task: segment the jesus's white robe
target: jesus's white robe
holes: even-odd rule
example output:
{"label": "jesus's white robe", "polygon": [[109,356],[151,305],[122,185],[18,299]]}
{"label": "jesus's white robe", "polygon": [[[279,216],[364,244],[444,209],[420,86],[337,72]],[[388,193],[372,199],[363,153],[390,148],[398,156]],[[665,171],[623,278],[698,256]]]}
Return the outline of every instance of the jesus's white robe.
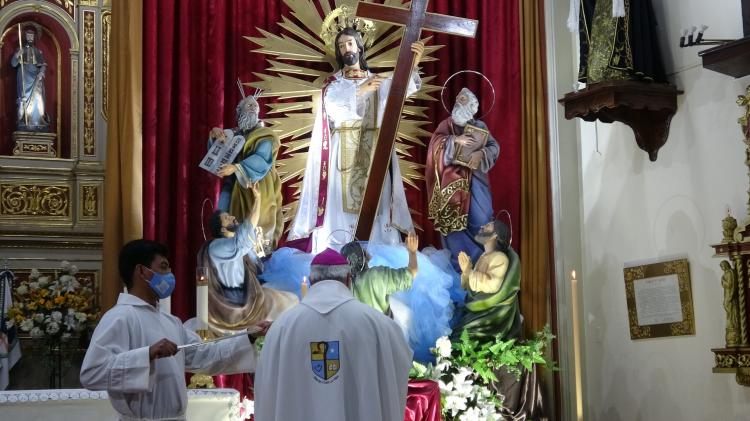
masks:
{"label": "jesus's white robe", "polygon": [[300,304],[284,313],[273,324],[266,337],[255,379],[255,421],[292,421],[315,420],[338,421],[398,421],[404,418],[409,372],[412,361],[412,353],[398,325],[380,312],[356,300],[345,285],[337,281],[322,281],[314,284]]}
{"label": "jesus's white robe", "polygon": [[[357,90],[373,74],[368,71],[364,79],[346,79],[340,70],[327,83],[314,125],[297,213],[290,228],[289,239],[298,239],[310,236],[312,240],[312,253],[316,254],[330,247],[338,249],[349,241],[356,228],[359,212],[346,209],[344,196],[359,196],[365,192],[353,192],[344,185],[342,174],[353,176],[342,159],[342,146],[340,130],[346,125],[359,121],[364,129],[369,131],[371,146],[376,145],[377,131],[382,124],[383,114],[392,82],[390,78],[384,79],[377,91],[358,97]],[[399,232],[408,233],[414,229],[406,198],[395,148],[391,153],[391,166],[383,185],[378,210],[370,237],[373,242],[392,245],[400,242]],[[418,73],[414,71],[407,87],[407,95],[411,95],[421,87],[421,80]],[[323,124],[328,124],[330,128],[330,145],[326,145],[323,138]],[[327,192],[321,192],[321,174],[326,174],[327,180]],[[321,152],[326,153],[324,147],[328,147],[328,165],[321,164]],[[326,194],[325,207],[320,207],[319,194]],[[318,224],[318,215],[323,215],[323,224]],[[323,122],[323,105],[328,120]]]}
{"label": "jesus's white robe", "polygon": [[149,361],[149,346],[164,338],[180,345],[201,341],[196,333],[185,328],[177,317],[160,311],[134,295],[121,293],[115,307],[105,313],[94,332],[82,365],[80,379],[83,386],[92,390],[107,390],[111,404],[123,420],[144,419],[183,419],[187,404],[187,393],[184,371],[203,373],[211,375],[222,373],[241,373],[254,371],[257,357],[255,348],[245,336],[183,350],[171,357]]}

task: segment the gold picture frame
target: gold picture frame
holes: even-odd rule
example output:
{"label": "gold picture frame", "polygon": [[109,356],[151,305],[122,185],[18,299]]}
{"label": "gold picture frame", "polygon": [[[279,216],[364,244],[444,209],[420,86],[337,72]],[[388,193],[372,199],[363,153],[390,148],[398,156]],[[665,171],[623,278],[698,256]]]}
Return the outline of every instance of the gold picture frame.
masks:
{"label": "gold picture frame", "polygon": [[686,258],[672,260],[624,267],[624,275],[631,340],[691,335],[695,335],[695,327],[689,264]]}

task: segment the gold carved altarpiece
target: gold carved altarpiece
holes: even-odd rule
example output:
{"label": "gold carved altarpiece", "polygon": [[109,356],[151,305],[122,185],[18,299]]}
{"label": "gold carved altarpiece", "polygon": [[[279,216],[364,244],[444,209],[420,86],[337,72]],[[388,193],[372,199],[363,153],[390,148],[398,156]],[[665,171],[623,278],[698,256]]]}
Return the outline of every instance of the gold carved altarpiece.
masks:
{"label": "gold carved altarpiece", "polygon": [[[6,148],[6,155],[0,156],[0,257],[8,259],[12,268],[21,270],[51,265],[56,267],[55,261],[68,260],[93,274],[100,272],[102,239],[104,162],[106,149],[107,102],[106,98],[109,60],[109,38],[111,22],[111,0],[0,0],[0,52],[3,58],[18,47],[17,26],[33,25],[41,28],[41,35],[49,46],[46,62],[51,63],[45,78],[48,102],[56,105],[50,110],[53,123],[51,133],[16,134],[0,140],[5,145],[13,145],[12,152]],[[4,59],[0,64],[0,79],[3,90],[14,87],[16,70]],[[0,108],[5,113],[14,112],[14,104],[3,104]],[[1,95],[0,100],[7,102],[7,95]],[[9,122],[14,118],[4,118],[0,122]],[[11,131],[6,126],[3,136]]]}
{"label": "gold carved altarpiece", "polygon": [[[716,257],[724,259],[718,264],[722,270],[720,284],[724,291],[722,311],[726,318],[724,347],[711,349],[715,356],[714,373],[735,373],[737,383],[750,387],[750,311],[750,239],[750,190],[748,191],[747,216],[743,223],[739,224],[729,210],[722,222],[722,243],[712,245]],[[739,120],[746,147],[745,163],[748,167],[748,173],[750,177],[750,85],[744,95],[738,97],[737,104],[744,108],[744,114]]]}

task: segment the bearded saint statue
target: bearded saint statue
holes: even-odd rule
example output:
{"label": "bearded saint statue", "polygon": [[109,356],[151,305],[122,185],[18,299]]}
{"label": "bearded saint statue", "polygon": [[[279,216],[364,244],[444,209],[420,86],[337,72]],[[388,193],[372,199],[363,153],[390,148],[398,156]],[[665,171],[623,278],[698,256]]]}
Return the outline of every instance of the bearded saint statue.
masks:
{"label": "bearded saint statue", "polygon": [[287,309],[297,304],[298,300],[295,294],[262,286],[257,278],[262,266],[259,257],[260,248],[255,228],[261,216],[260,211],[262,200],[257,200],[260,194],[259,185],[253,185],[249,193],[255,199],[248,218],[240,222],[233,216],[221,210],[215,210],[210,219],[211,234],[213,238],[205,243],[199,251],[197,260],[198,266],[208,268],[207,275],[209,290],[209,329],[217,336],[231,334],[266,320],[272,321]]}
{"label": "bearded saint statue", "polygon": [[[443,247],[451,251],[451,262],[456,270],[460,270],[458,255],[462,250],[475,262],[483,252],[483,246],[474,239],[482,226],[494,220],[494,214],[488,176],[489,170],[494,166],[499,155],[499,144],[488,131],[486,124],[475,117],[479,107],[479,100],[469,89],[463,88],[458,95],[451,116],[442,121],[432,136],[429,144],[425,176],[427,185],[428,203],[428,216],[433,222],[436,230],[442,234]],[[471,151],[461,159],[461,154],[456,155],[459,148]],[[467,127],[471,127],[473,133],[468,133]]]}
{"label": "bearded saint statue", "polygon": [[46,112],[45,76],[47,64],[42,52],[36,45],[41,30],[36,30],[32,25],[24,29],[23,47],[16,51],[11,58],[10,66],[17,69],[17,101],[18,105],[17,122],[17,130],[22,131],[34,131],[49,132],[49,116]]}
{"label": "bearded saint statue", "polygon": [[233,163],[227,164],[219,168],[218,175],[223,178],[218,208],[241,220],[249,218],[255,199],[251,191],[252,185],[258,185],[260,205],[260,218],[257,225],[263,230],[265,240],[271,249],[275,249],[283,229],[281,181],[274,164],[281,143],[273,131],[265,127],[259,116],[259,106],[254,96],[247,96],[240,101],[236,108],[238,128],[230,129],[213,128],[210,133],[209,149],[214,141],[225,142],[237,135],[242,135],[246,140],[242,150]]}

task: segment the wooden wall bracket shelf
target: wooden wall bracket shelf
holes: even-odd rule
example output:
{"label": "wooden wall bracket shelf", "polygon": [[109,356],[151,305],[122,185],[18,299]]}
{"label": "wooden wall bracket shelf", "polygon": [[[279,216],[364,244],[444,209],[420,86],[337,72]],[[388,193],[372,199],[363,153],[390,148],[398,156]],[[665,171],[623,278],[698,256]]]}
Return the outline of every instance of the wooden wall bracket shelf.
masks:
{"label": "wooden wall bracket shelf", "polygon": [[699,52],[699,54],[702,58],[704,68],[737,78],[750,74],[750,36]]}
{"label": "wooden wall bracket shelf", "polygon": [[620,81],[609,81],[591,85],[580,91],[567,93],[559,102],[565,106],[565,119],[580,118],[586,121],[600,120],[605,123],[621,122],[632,128],[638,146],[648,154],[651,161],[656,161],[658,151],[667,141],[670,123],[677,109],[677,95],[684,93],[672,86],[646,82],[624,80]]}

